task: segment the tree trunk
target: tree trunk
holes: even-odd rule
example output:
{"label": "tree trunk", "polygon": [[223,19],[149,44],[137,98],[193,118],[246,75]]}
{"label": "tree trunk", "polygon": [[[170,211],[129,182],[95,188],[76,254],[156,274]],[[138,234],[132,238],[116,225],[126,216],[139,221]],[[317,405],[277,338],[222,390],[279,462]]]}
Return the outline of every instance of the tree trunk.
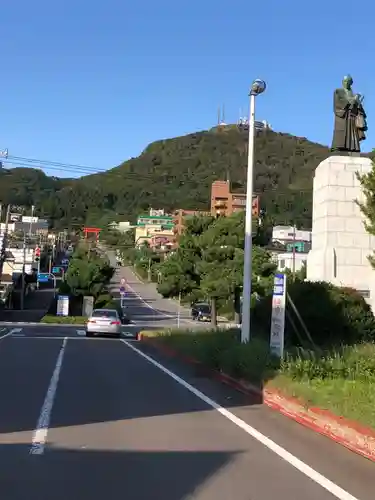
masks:
{"label": "tree trunk", "polygon": [[216,298],[211,298],[211,325],[213,328],[217,328],[217,317],[216,302]]}

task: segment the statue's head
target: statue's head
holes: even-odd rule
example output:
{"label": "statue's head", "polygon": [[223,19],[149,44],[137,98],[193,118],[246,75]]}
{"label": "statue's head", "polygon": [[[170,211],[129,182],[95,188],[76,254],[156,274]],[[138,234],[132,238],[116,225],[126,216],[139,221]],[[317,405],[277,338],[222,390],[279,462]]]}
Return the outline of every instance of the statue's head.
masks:
{"label": "statue's head", "polygon": [[343,79],[342,83],[344,88],[348,90],[350,90],[353,84],[353,80],[351,76],[352,75],[346,75]]}

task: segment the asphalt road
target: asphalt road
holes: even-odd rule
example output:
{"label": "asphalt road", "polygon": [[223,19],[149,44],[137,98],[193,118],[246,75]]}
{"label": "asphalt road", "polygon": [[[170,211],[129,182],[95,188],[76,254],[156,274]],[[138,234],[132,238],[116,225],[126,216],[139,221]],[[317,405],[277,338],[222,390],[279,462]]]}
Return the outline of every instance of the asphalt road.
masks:
{"label": "asphalt road", "polygon": [[[207,328],[212,328],[210,323],[197,322],[191,319],[191,313],[190,309],[179,305],[177,301],[163,298],[157,291],[155,283],[143,283],[129,267],[121,267],[116,269],[115,275],[112,281],[111,290],[112,294],[119,299],[120,295],[119,291],[121,284],[121,279],[125,281],[126,294],[123,301],[136,330],[164,328],[182,328],[186,329]],[[229,323],[219,320],[218,326],[227,326]],[[113,265],[114,255],[110,254]]]}
{"label": "asphalt road", "polygon": [[0,329],[0,489],[2,498],[9,500],[33,499],[76,500],[149,499],[178,500],[186,499],[207,500],[289,500],[294,497],[309,500],[374,500],[375,465],[327,439],[308,430],[252,400],[208,378],[205,374],[161,356],[137,341],[93,339],[80,336],[74,328],[33,326]]}

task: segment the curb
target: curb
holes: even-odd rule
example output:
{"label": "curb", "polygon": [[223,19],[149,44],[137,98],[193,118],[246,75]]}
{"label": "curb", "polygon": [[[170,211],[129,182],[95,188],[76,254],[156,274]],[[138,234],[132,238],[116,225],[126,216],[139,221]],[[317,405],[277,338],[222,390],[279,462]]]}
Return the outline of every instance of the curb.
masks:
{"label": "curb", "polygon": [[[238,380],[224,373],[209,368],[205,368],[217,380],[247,395],[260,397],[261,401],[271,409],[275,410],[311,430],[327,437],[354,452],[370,460],[375,462],[375,431],[343,417],[339,417],[328,410],[313,407],[309,408],[296,398],[284,396],[280,391],[268,389],[261,390],[249,383],[242,380]],[[158,344],[154,338],[139,335],[138,340],[150,344],[166,356],[177,358],[186,363],[194,365],[203,365],[197,360],[182,354],[168,346]]]}

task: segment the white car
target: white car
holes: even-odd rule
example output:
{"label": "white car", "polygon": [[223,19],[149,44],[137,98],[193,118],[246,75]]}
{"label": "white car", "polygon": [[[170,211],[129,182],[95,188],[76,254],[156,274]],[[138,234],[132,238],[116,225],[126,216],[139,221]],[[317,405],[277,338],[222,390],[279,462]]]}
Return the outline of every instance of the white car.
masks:
{"label": "white car", "polygon": [[119,313],[116,309],[95,309],[92,313],[91,317],[88,320],[86,326],[86,337],[91,337],[95,335],[106,335],[110,336],[121,337],[122,327],[122,320]]}

